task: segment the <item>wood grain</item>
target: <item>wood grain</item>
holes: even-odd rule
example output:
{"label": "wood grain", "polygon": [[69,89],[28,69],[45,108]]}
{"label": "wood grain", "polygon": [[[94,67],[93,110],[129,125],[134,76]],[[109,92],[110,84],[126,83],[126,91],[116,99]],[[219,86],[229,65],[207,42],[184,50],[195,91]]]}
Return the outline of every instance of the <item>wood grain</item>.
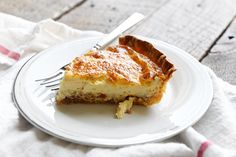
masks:
{"label": "wood grain", "polygon": [[217,41],[216,45],[214,45],[208,54],[202,61],[202,63],[208,66],[214,70],[216,74],[224,80],[236,85],[236,20],[235,18],[233,22],[221,38]]}
{"label": "wood grain", "polygon": [[88,29],[93,30],[101,31],[105,33],[107,33],[114,29],[117,25],[127,18],[130,15],[135,12],[139,12],[147,15],[164,5],[169,0],[144,0],[146,1],[129,0],[87,0],[84,4],[70,12],[70,13],[62,17],[59,21],[67,24],[75,28],[86,30]]}
{"label": "wood grain", "polygon": [[56,18],[62,14],[63,13],[69,10],[84,1],[82,0],[34,0],[1,0],[0,3],[0,11],[3,12],[24,18],[35,22],[46,18]]}
{"label": "wood grain", "polygon": [[[224,29],[236,13],[236,1],[225,0],[227,1],[219,0],[204,0],[206,1],[198,0],[193,1],[185,0],[173,0],[154,13],[146,22],[144,26],[134,31],[136,33],[147,36],[159,39],[165,41],[183,49],[194,56],[195,58],[200,59],[205,52]],[[235,8],[232,7],[234,4]]]}
{"label": "wood grain", "polygon": [[185,0],[155,1],[156,0],[141,1],[138,2],[133,0],[103,0],[101,1],[89,0],[81,6],[63,17],[60,21],[79,29],[93,29],[107,33],[111,31],[115,26],[123,20],[130,14],[135,11],[138,11],[147,15],[151,14],[144,23],[137,28],[133,33],[155,38],[168,42],[185,50],[198,59],[200,59],[205,52],[219,35],[235,14],[236,10],[236,0],[197,0],[193,1]]}

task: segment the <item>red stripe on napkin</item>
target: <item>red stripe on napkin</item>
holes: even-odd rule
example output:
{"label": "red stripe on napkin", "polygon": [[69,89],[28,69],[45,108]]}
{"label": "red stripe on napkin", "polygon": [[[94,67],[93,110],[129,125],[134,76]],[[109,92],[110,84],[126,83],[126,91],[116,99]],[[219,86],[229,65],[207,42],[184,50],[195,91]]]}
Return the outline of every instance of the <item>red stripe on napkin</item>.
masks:
{"label": "red stripe on napkin", "polygon": [[202,143],[198,151],[197,157],[203,157],[203,155],[204,153],[211,144],[211,142],[210,141],[206,141]]}
{"label": "red stripe on napkin", "polygon": [[17,61],[18,59],[19,61],[20,55],[20,54],[16,52],[11,51],[3,46],[1,44],[0,47],[0,53],[1,53],[9,57],[10,58],[11,58]]}

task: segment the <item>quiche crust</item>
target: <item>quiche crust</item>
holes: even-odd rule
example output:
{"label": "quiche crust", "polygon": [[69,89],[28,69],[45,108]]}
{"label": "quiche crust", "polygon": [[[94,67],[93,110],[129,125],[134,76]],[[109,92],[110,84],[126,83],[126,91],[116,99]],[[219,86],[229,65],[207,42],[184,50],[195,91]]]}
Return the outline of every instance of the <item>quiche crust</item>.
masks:
{"label": "quiche crust", "polygon": [[[165,55],[154,47],[151,43],[139,39],[130,35],[119,38],[119,45],[107,47],[105,50],[89,51],[85,54],[74,59],[66,68],[65,73],[56,96],[56,102],[59,106],[61,104],[82,103],[115,103],[117,104],[129,100],[132,96],[132,103],[135,104],[149,106],[159,102],[163,96],[167,83],[176,69],[175,69],[174,65],[167,60]],[[129,109],[131,108],[129,103]]]}

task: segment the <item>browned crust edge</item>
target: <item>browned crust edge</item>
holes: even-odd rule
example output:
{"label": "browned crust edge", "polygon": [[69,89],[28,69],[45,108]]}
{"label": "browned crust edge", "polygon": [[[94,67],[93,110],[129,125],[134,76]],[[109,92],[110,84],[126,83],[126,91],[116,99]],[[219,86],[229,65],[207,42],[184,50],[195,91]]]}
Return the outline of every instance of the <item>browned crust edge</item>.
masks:
{"label": "browned crust edge", "polygon": [[137,52],[146,56],[161,68],[165,76],[165,80],[169,80],[171,77],[173,72],[176,71],[174,65],[167,60],[165,55],[154,47],[152,44],[146,41],[141,40],[135,37],[130,35],[125,35],[127,36],[120,37],[119,40],[119,44],[127,46],[131,48]]}
{"label": "browned crust edge", "polygon": [[[160,102],[161,98],[162,98],[163,92],[160,92],[155,95],[149,98],[144,98],[133,96],[128,96],[122,100],[116,101],[112,99],[107,101],[103,100],[99,99],[101,100],[92,101],[89,99],[81,99],[81,96],[79,95],[73,96],[69,96],[61,100],[56,100],[56,104],[59,105],[72,104],[83,103],[88,104],[93,103],[97,104],[101,103],[110,104],[118,104],[120,102],[124,102],[122,101],[128,100],[129,97],[131,97],[135,98],[133,104],[135,105],[139,105],[150,106],[156,103]],[[94,100],[97,97],[93,97]]]}

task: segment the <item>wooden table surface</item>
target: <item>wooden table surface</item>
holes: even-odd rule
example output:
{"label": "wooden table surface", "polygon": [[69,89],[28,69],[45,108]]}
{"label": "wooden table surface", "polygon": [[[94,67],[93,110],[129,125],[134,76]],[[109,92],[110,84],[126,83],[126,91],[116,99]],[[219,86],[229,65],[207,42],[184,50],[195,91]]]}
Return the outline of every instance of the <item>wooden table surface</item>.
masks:
{"label": "wooden table surface", "polygon": [[29,20],[37,22],[46,18],[51,18],[55,20],[66,24],[78,29],[87,30],[98,30],[107,33],[114,29],[121,22],[134,12],[140,12],[147,16],[146,20],[128,32],[154,38],[165,41],[178,47],[188,52],[201,62],[214,70],[218,76],[231,83],[236,85],[236,15],[236,0],[147,0],[143,1],[131,0],[0,0],[0,11],[22,17]]}

